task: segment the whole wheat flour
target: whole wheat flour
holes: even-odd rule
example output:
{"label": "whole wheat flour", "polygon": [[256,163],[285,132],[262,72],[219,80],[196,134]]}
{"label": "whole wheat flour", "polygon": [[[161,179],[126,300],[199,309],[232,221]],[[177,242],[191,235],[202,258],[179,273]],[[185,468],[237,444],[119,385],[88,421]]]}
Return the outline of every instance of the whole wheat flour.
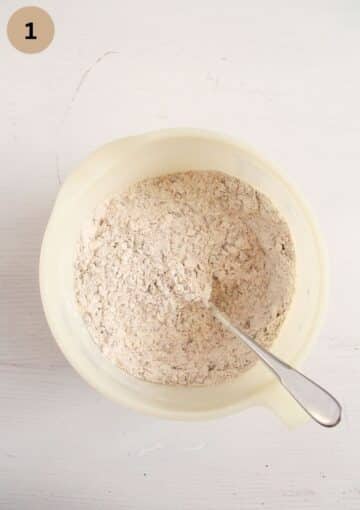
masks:
{"label": "whole wheat flour", "polygon": [[237,179],[219,172],[206,171],[198,172],[189,171],[142,181],[132,186],[125,192],[112,197],[99,207],[81,233],[75,264],[75,290],[78,307],[89,332],[105,357],[133,376],[157,383],[191,385],[218,383],[235,377],[255,363],[256,356],[216,320],[206,306],[209,299],[231,318],[233,322],[267,348],[275,338],[290,304],[294,287],[294,249],[287,225],[267,198],[250,186]]}

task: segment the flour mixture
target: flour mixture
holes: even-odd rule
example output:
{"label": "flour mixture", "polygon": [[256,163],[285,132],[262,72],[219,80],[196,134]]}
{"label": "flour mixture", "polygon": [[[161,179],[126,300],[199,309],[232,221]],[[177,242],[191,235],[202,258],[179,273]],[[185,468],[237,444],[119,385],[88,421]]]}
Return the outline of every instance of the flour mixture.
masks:
{"label": "flour mixture", "polygon": [[78,307],[91,336],[105,356],[120,368],[135,377],[158,383],[184,385],[200,385],[218,383],[236,377],[255,363],[256,357],[249,349],[222,327],[206,307],[209,300],[230,317],[234,324],[267,348],[272,344],[286,315],[294,289],[294,248],[287,225],[267,198],[250,186],[233,177],[217,172],[208,171],[196,172],[191,171],[145,180],[134,185],[124,192],[110,198],[98,208],[82,232],[75,263],[75,288]]}

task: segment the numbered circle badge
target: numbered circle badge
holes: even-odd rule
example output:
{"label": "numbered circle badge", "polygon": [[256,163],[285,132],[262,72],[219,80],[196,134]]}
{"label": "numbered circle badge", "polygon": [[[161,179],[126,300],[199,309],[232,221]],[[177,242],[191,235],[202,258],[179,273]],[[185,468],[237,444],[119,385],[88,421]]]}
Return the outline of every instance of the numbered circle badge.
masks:
{"label": "numbered circle badge", "polygon": [[40,52],[47,48],[53,39],[54,35],[54,24],[49,14],[44,10],[38,7],[24,7],[14,12],[10,18],[8,23],[7,30],[8,37],[12,45],[21,52],[28,53],[35,53]]}

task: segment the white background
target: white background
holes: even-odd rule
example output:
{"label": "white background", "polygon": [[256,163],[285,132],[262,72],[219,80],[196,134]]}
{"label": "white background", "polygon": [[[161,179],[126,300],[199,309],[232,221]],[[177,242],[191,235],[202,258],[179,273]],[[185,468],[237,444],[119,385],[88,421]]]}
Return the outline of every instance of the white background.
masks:
{"label": "white background", "polygon": [[[293,510],[320,509],[358,510],[360,506],[360,342],[359,338],[360,178],[360,70],[360,4],[359,0],[266,1],[114,0],[38,1],[53,17],[57,31],[52,45],[40,55],[23,54],[11,47],[6,37],[7,18],[24,2],[2,0],[0,22],[0,256],[1,260],[0,473],[0,508],[5,510],[84,509],[210,510],[255,509]],[[303,369],[328,387],[344,404],[344,422],[335,430],[324,430],[312,422],[291,432],[265,409],[253,409],[233,417],[205,423],[175,423],[142,416],[106,400],[83,382],[60,353],[45,322],[39,296],[37,276],[41,238],[59,186],[74,165],[96,147],[114,138],[160,128],[180,126],[206,128],[228,133],[254,146],[263,156],[277,164],[306,197],[319,222],[329,250],[331,273],[331,291],[327,317],[316,345]]]}

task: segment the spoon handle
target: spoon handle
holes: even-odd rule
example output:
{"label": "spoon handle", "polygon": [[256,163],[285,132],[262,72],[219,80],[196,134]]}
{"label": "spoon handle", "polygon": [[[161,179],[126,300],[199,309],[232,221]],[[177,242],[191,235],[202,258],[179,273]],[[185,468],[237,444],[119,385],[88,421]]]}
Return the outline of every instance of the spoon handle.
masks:
{"label": "spoon handle", "polygon": [[220,311],[217,307],[210,303],[209,307],[216,318],[230,331],[238,338],[244,342],[272,371],[277,377],[281,383],[310,417],[320,424],[326,427],[332,427],[337,425],[341,419],[341,407],[338,401],[328,392],[323,388],[263,348],[255,341],[232,325],[228,317]]}

